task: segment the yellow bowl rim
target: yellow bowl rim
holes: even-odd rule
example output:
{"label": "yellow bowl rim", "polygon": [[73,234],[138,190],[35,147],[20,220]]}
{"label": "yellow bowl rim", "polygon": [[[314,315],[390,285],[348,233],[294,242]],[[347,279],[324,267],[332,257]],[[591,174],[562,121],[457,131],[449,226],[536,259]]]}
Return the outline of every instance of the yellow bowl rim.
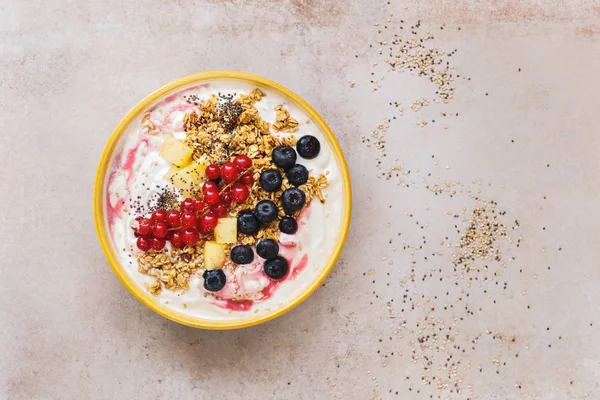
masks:
{"label": "yellow bowl rim", "polygon": [[[102,249],[112,269],[123,284],[139,301],[158,314],[174,321],[191,327],[215,330],[237,329],[251,326],[266,322],[288,312],[309,297],[326,278],[337,260],[343,247],[349,230],[352,202],[349,174],[346,162],[338,142],[330,128],[319,114],[305,101],[293,92],[278,83],[256,75],[235,71],[212,71],[195,74],[178,79],[160,88],[142,100],[127,113],[113,131],[102,153],[95,179],[93,197],[94,216],[96,229]],[[309,285],[297,296],[283,306],[257,316],[238,320],[227,320],[219,321],[196,318],[175,311],[158,302],[130,278],[116,256],[106,229],[103,206],[105,178],[112,154],[119,140],[129,126],[141,113],[158,100],[184,86],[211,80],[237,80],[267,88],[290,100],[315,122],[320,131],[327,139],[333,150],[340,169],[343,184],[344,206],[347,212],[343,215],[342,228],[327,264]]]}

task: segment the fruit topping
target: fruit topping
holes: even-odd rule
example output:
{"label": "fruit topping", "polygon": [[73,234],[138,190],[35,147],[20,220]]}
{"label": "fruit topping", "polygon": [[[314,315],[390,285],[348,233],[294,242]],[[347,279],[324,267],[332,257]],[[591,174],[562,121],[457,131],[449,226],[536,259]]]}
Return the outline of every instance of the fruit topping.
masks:
{"label": "fruit topping", "polygon": [[173,164],[164,176],[164,179],[169,181],[173,182],[172,177],[178,174],[178,172],[182,171],[183,168],[181,168]]}
{"label": "fruit topping", "polygon": [[296,164],[289,169],[286,173],[288,180],[291,184],[295,186],[299,186],[305,184],[308,180],[309,176],[309,172],[306,167],[300,164]]}
{"label": "fruit topping", "polygon": [[181,226],[186,229],[190,228],[194,228],[196,227],[197,219],[195,212],[188,211],[181,213]]}
{"label": "fruit topping", "polygon": [[182,235],[182,239],[185,244],[186,245],[190,246],[196,244],[200,238],[199,232],[194,228],[190,229],[187,229],[183,230]]}
{"label": "fruit topping", "polygon": [[167,136],[164,141],[161,149],[159,154],[162,158],[171,163],[179,167],[183,167],[190,163],[193,151],[190,147],[186,146],[183,142],[172,137],[171,136]]}
{"label": "fruit topping", "polygon": [[291,188],[285,190],[282,194],[281,199],[284,210],[287,214],[291,214],[302,209],[305,205],[306,199],[304,192],[299,189],[295,188]]}
{"label": "fruit topping", "polygon": [[251,247],[246,245],[239,245],[232,248],[230,255],[231,258],[234,263],[242,265],[248,264],[252,262],[254,258],[254,253]]}
{"label": "fruit topping", "polygon": [[207,206],[205,202],[201,199],[198,198],[193,200],[193,207],[196,212],[202,212],[206,207]]}
{"label": "fruit topping", "polygon": [[248,199],[250,192],[247,186],[241,183],[237,182],[232,185],[231,190],[232,196],[234,200],[238,203],[242,203],[246,201]]}
{"label": "fruit topping", "polygon": [[263,190],[270,192],[274,192],[280,189],[282,182],[282,177],[279,171],[273,169],[269,169],[262,172],[260,176],[260,184]]}
{"label": "fruit topping", "polygon": [[260,241],[259,241],[256,247],[257,253],[260,257],[267,260],[271,260],[275,259],[278,255],[279,251],[279,246],[275,240],[271,239],[265,239]]}
{"label": "fruit topping", "polygon": [[287,260],[281,256],[277,256],[277,257],[271,260],[266,260],[263,267],[265,273],[268,277],[272,279],[277,280],[281,279],[287,275],[289,268]]}
{"label": "fruit topping", "polygon": [[253,235],[257,233],[260,227],[260,223],[253,212],[248,210],[244,210],[246,211],[242,211],[238,214],[237,221],[237,227],[238,231],[244,234],[249,235]]}
{"label": "fruit topping", "polygon": [[[220,202],[220,195],[218,191],[218,190],[207,189],[204,193],[205,202],[210,205],[214,205]],[[208,181],[212,184],[213,182]]]}
{"label": "fruit topping", "polygon": [[206,177],[206,165],[201,163],[192,163],[185,168],[184,171],[185,173],[187,169],[187,172],[193,177],[195,181],[204,180]]}
{"label": "fruit topping", "polygon": [[137,240],[136,244],[139,250],[146,251],[150,250],[151,246],[152,239],[147,237],[141,236],[137,238]]}
{"label": "fruit topping", "polygon": [[229,244],[237,242],[237,218],[219,218],[217,225],[214,229],[215,239],[218,243],[229,243]]}
{"label": "fruit topping", "polygon": [[152,249],[157,251],[161,250],[165,247],[166,243],[166,240],[162,238],[158,238],[154,237],[151,241],[151,247]]}
{"label": "fruit topping", "polygon": [[248,169],[252,166],[252,159],[249,157],[245,155],[239,155],[237,156],[236,156],[233,162],[237,167],[239,171],[244,171]]}
{"label": "fruit topping", "polygon": [[138,227],[137,231],[140,235],[144,236],[151,235],[152,233],[152,228],[153,224],[151,220],[146,218],[141,218],[138,223]]}
{"label": "fruit topping", "polygon": [[182,201],[180,208],[181,211],[194,211],[194,204],[193,199],[189,198],[187,198]]}
{"label": "fruit topping", "polygon": [[306,159],[313,159],[319,155],[320,149],[320,144],[319,140],[315,137],[310,135],[305,135],[300,138],[297,143],[296,146],[297,151],[300,156]]}
{"label": "fruit topping", "polygon": [[220,199],[222,203],[227,204],[231,203],[232,199],[233,199],[232,192],[230,189],[224,189],[220,195]]}
{"label": "fruit topping", "polygon": [[162,222],[157,222],[152,229],[152,233],[155,238],[165,238],[169,232],[167,224]]}
{"label": "fruit topping", "polygon": [[278,210],[276,205],[273,201],[269,200],[262,200],[257,203],[254,214],[259,221],[264,224],[267,224],[277,219],[278,214]]}
{"label": "fruit topping", "polygon": [[207,291],[216,292],[220,290],[225,286],[226,282],[226,276],[222,269],[216,269],[214,270],[209,270],[204,272],[202,276],[204,280],[203,286]]}
{"label": "fruit topping", "polygon": [[172,228],[176,228],[180,226],[181,225],[180,216],[180,212],[176,210],[172,210],[167,213],[166,220],[167,225]]}
{"label": "fruit topping", "polygon": [[287,216],[281,219],[279,223],[279,230],[283,233],[290,235],[292,235],[296,233],[298,228],[298,225],[295,219],[291,217]]}
{"label": "fruit topping", "polygon": [[183,241],[183,237],[182,232],[178,231],[173,231],[170,240],[172,246],[179,249],[184,248],[185,244]]}
{"label": "fruit topping", "polygon": [[230,183],[232,182],[238,177],[239,173],[238,167],[234,164],[230,162],[226,162],[221,168],[221,174],[223,178],[226,183]]}
{"label": "fruit topping", "polygon": [[221,268],[224,264],[225,260],[225,245],[218,243],[214,241],[206,241],[204,247],[204,265],[206,270],[213,270]]}
{"label": "fruit topping", "polygon": [[211,210],[217,217],[222,218],[226,216],[227,216],[228,212],[227,206],[223,203],[219,203],[212,206],[211,205]]}
{"label": "fruit topping", "polygon": [[211,180],[214,180],[220,178],[221,174],[221,170],[217,164],[211,164],[206,167],[205,173],[207,178]]}
{"label": "fruit topping", "polygon": [[204,180],[206,176],[205,171],[206,167],[204,164],[192,163],[186,167],[172,172],[173,168],[178,168],[174,165],[165,176],[179,191],[185,194],[191,193],[196,186],[197,182]]}
{"label": "fruit topping", "polygon": [[277,147],[273,149],[272,154],[272,159],[275,164],[282,169],[287,170],[295,164],[297,157],[296,151],[292,147],[283,145]]}
{"label": "fruit topping", "polygon": [[209,191],[217,191],[218,193],[218,187],[216,183],[212,181],[207,181],[203,183],[202,187],[202,191],[205,196],[206,194],[206,192]]}
{"label": "fruit topping", "polygon": [[157,222],[164,222],[166,221],[167,211],[163,209],[158,209],[153,212],[151,217],[152,221]]}
{"label": "fruit topping", "polygon": [[240,178],[239,182],[243,183],[245,185],[252,185],[252,184],[254,181],[253,175],[250,173],[244,173]]}
{"label": "fruit topping", "polygon": [[209,233],[217,226],[218,222],[218,218],[214,213],[210,212],[200,217],[199,225],[199,229],[203,234],[207,234]]}

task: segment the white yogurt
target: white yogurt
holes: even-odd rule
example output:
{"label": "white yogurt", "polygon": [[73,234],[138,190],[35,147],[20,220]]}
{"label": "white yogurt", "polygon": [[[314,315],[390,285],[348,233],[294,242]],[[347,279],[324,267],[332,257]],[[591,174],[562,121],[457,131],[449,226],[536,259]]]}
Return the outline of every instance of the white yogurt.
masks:
{"label": "white yogurt", "polygon": [[[200,272],[190,279],[190,290],[175,292],[163,289],[156,300],[178,312],[197,318],[220,320],[233,320],[268,312],[277,308],[294,298],[308,286],[326,265],[341,232],[343,215],[343,190],[340,169],[333,152],[325,138],[307,115],[285,99],[261,87],[266,96],[255,105],[264,121],[275,122],[275,107],[281,103],[299,123],[298,131],[293,134],[298,138],[306,134],[316,136],[322,144],[319,156],[312,160],[298,159],[310,171],[310,175],[317,177],[321,172],[327,175],[329,185],[323,192],[326,199],[325,205],[315,198],[305,214],[310,216],[299,219],[300,225],[297,235],[280,234],[281,253],[287,252],[285,244],[295,244],[297,248],[287,278],[278,283],[268,298],[264,298],[263,291],[272,283],[262,272],[261,261],[257,256],[253,264],[237,268],[234,280],[228,271],[228,285],[217,294],[226,299],[234,296],[234,289],[238,295],[243,294],[254,301],[246,310],[243,303],[233,311],[225,306],[227,302],[205,296]],[[163,178],[170,165],[158,155],[164,135],[150,135],[147,122],[142,128],[141,117],[130,125],[114,152],[107,174],[105,213],[113,246],[125,270],[141,288],[145,290],[145,283],[151,283],[156,279],[138,272],[136,257],[141,253],[135,246],[136,239],[131,228],[135,215],[128,213],[130,197],[144,204],[164,186],[170,184]],[[188,87],[162,100],[149,108],[151,121],[160,133],[171,133],[178,138],[184,138],[183,116],[194,107],[185,102],[183,95],[194,94],[203,100],[217,93],[249,93],[255,86],[239,82],[223,80]],[[305,256],[308,261],[302,271],[296,271]],[[272,133],[279,137],[287,134]]]}

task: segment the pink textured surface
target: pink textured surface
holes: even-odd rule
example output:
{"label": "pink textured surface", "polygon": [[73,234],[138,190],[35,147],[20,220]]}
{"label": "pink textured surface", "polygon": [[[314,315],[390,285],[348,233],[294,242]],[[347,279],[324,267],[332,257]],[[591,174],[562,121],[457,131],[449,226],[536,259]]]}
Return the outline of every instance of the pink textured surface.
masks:
{"label": "pink textured surface", "polygon": [[[463,357],[459,351],[454,358],[473,367],[462,372],[476,399],[596,399],[600,397],[600,348],[598,337],[600,293],[599,242],[600,147],[598,105],[600,54],[600,6],[592,1],[392,1],[398,15],[432,29],[439,48],[460,50],[452,59],[457,72],[473,79],[456,83],[456,99],[447,107],[460,117],[419,128],[407,103],[432,91],[428,83],[403,74],[387,77],[378,93],[371,92],[372,64],[382,59],[369,45],[375,43],[377,22],[385,26],[387,1],[330,0],[80,1],[4,0],[0,6],[0,118],[3,122],[0,147],[2,182],[0,298],[0,399],[173,399],[177,398],[312,399],[391,399],[468,398],[467,393],[439,392],[421,383],[406,344],[391,329],[385,302],[403,302],[399,281],[409,268],[409,253],[390,251],[388,224],[405,236],[436,238],[455,231],[444,213],[462,207],[461,200],[437,196],[426,190],[401,188],[376,177],[375,152],[360,142],[384,117],[392,115],[388,103],[402,98],[406,114],[388,135],[387,151],[409,168],[461,182],[484,181],[485,193],[520,223],[523,242],[505,273],[511,292],[491,300],[482,295],[470,300],[476,317],[456,324],[462,335],[492,332],[516,337],[515,344],[488,342]],[[217,69],[242,70],[276,80],[302,96],[321,113],[338,137],[349,164],[355,195],[353,220],[346,247],[327,284],[293,312],[262,326],[231,332],[207,332],[176,325],[152,313],[130,295],[111,272],[97,242],[92,215],[92,188],[97,160],[115,124],[138,100],[162,85],[188,74]],[[420,293],[444,296],[450,282],[418,286]],[[413,214],[429,227],[423,229],[406,215]],[[491,361],[496,357],[507,364],[497,369]],[[452,318],[454,314],[440,309],[439,318]]]}

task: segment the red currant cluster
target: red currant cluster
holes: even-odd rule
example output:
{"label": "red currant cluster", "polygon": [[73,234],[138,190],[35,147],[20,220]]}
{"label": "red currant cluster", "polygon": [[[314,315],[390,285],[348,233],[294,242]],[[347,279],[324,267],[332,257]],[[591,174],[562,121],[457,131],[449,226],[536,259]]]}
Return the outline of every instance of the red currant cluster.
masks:
{"label": "red currant cluster", "polygon": [[[248,156],[242,155],[236,156],[233,162],[227,162],[220,167],[216,164],[211,164],[207,166],[205,171],[206,175],[209,180],[203,184],[202,191],[207,204],[213,206],[221,203],[230,204],[233,199],[238,203],[242,203],[246,201],[250,193],[248,186],[253,183],[253,175],[249,172],[244,172],[252,166],[252,161]],[[220,193],[217,185],[214,181],[222,178],[226,185],[231,184],[231,187],[226,189]]]}
{"label": "red currant cluster", "polygon": [[[137,237],[137,246],[141,251],[162,250],[166,244],[166,240],[170,240],[172,247],[179,248],[196,244],[200,238],[200,234],[207,235],[211,233],[217,225],[219,218],[226,217],[233,202],[242,203],[246,201],[250,194],[249,185],[253,184],[253,175],[249,172],[244,172],[252,166],[252,160],[244,155],[239,155],[231,162],[227,162],[220,167],[215,164],[208,165],[205,172],[208,179],[202,186],[202,198],[187,198],[180,204],[180,210],[168,210],[161,209],[154,211],[150,218],[137,218],[137,226],[134,230]],[[216,182],[221,177],[227,187],[220,191]]]}

